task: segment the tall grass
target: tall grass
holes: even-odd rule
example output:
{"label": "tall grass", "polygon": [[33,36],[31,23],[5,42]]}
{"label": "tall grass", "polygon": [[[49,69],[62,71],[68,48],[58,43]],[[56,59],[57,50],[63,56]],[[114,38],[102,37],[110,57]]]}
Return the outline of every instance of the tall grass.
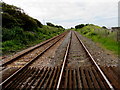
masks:
{"label": "tall grass", "polygon": [[52,37],[64,32],[64,29],[59,29],[54,27],[44,26],[42,27],[44,28],[39,28],[34,32],[29,31],[25,31],[21,28],[19,27],[15,27],[11,29],[7,29],[3,28],[2,33],[3,31],[2,35],[3,34],[2,36],[3,40],[2,45],[2,49],[3,55],[12,53],[17,51],[20,50],[24,49],[30,46],[32,46],[39,43]]}
{"label": "tall grass", "polygon": [[110,32],[109,30],[101,28],[102,27],[96,26],[91,26],[89,25],[84,27],[80,29],[75,30],[77,31],[86,37],[87,37],[100,44],[102,47],[107,49],[111,51],[116,54],[118,54],[118,47],[119,45],[117,39],[117,32]]}

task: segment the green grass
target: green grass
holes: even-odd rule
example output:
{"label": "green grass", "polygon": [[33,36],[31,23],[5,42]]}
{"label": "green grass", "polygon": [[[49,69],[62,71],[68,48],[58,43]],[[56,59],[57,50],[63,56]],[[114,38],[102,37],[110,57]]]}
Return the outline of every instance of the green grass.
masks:
{"label": "green grass", "polygon": [[24,49],[37,44],[48,39],[52,38],[52,37],[60,34],[64,32],[64,29],[58,28],[47,26],[43,26],[42,28],[38,28],[35,32],[28,31],[24,31],[23,29],[19,27],[15,27],[11,29],[7,29],[3,28],[2,31],[3,37],[2,35],[3,40],[2,45],[2,54],[5,55],[11,54],[11,53],[23,50]]}
{"label": "green grass", "polygon": [[99,43],[105,48],[112,51],[117,54],[118,52],[118,42],[115,41],[107,37],[105,38],[106,37],[94,36],[90,37],[92,36],[87,36],[87,37],[92,39],[94,41]]}
{"label": "green grass", "polygon": [[82,35],[91,39],[95,42],[100,44],[101,47],[102,45],[102,47],[111,51],[115,54],[118,54],[118,47],[119,45],[117,41],[117,32],[111,32],[106,29],[104,29],[98,26],[92,25],[93,26],[89,25],[84,27],[80,29],[75,30],[77,31],[82,34]]}

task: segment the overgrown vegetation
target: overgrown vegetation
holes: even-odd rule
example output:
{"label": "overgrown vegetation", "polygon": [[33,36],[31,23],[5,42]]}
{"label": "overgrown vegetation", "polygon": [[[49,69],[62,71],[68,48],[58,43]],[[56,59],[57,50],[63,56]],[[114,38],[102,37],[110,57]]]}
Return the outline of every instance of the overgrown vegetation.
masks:
{"label": "overgrown vegetation", "polygon": [[25,13],[22,9],[15,6],[6,4],[7,3],[2,3],[2,8],[3,12],[1,12],[2,14],[2,20],[3,24],[2,33],[2,49],[3,55],[6,54],[8,54],[12,52],[12,53],[25,48],[36,44],[48,39],[61,33],[64,32],[65,29],[61,27],[61,28],[44,25],[40,24],[42,23],[38,21],[38,20],[31,17],[26,14]]}
{"label": "overgrown vegetation", "polygon": [[110,30],[109,30],[104,26],[105,27],[101,27],[91,24],[88,25],[83,27],[84,28],[74,29],[83,35],[87,37],[100,44],[102,47],[112,51],[113,53],[118,54],[118,45],[117,36],[117,32],[110,32]]}
{"label": "overgrown vegetation", "polygon": [[2,27],[5,28],[13,28],[17,26],[18,27],[20,27],[27,31],[33,31],[37,29],[38,27],[41,28],[42,26],[41,22],[40,22],[36,19],[34,19],[26,14],[25,14],[24,10],[15,6],[6,4],[7,3],[2,3],[2,11],[3,9],[2,16],[2,23],[3,23]]}

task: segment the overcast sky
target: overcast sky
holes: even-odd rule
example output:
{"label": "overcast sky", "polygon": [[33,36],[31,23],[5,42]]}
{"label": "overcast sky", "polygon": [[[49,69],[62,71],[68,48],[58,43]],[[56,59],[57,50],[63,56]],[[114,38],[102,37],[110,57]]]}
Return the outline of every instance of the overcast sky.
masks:
{"label": "overcast sky", "polygon": [[106,27],[118,26],[118,1],[120,0],[2,0],[8,4],[14,5],[19,7],[23,9],[28,15],[39,20],[40,22],[44,24],[46,22],[50,22],[54,24],[61,25],[66,28],[74,27],[76,25],[83,23],[90,23],[101,26],[108,26]]}

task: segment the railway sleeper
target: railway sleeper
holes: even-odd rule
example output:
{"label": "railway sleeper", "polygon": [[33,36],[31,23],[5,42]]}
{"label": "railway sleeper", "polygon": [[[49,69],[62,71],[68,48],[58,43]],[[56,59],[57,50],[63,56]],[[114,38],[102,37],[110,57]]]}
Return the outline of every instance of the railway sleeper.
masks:
{"label": "railway sleeper", "polygon": [[[21,90],[26,89],[30,89],[34,90],[39,89],[56,89],[58,80],[59,79],[60,69],[62,68],[58,67],[51,68],[49,67],[43,67],[42,69],[34,68],[28,68],[25,70],[24,70],[19,74],[13,78],[13,80],[8,83],[4,86],[3,85],[3,89],[19,89]],[[98,71],[93,67],[82,67],[75,69],[67,68],[64,70],[62,79],[60,85],[60,89],[62,90],[63,88],[70,89],[77,89],[75,90],[82,89],[88,89],[86,88],[93,89],[103,89],[107,88],[108,90],[108,87]],[[101,67],[103,71],[114,87],[115,88],[119,88],[120,84],[116,79],[118,78],[115,72],[115,67]]]}

